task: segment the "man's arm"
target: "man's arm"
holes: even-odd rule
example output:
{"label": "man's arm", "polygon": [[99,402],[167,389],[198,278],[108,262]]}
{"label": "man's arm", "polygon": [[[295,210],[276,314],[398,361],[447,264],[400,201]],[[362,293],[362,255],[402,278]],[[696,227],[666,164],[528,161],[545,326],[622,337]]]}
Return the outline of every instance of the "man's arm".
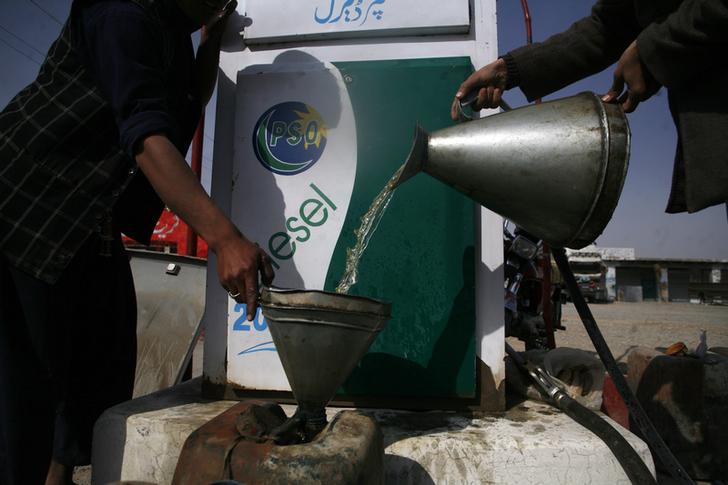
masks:
{"label": "man's arm", "polygon": [[504,90],[519,86],[530,102],[587,76],[602,70],[618,59],[624,50],[639,32],[634,13],[632,0],[600,0],[592,9],[591,16],[579,20],[564,32],[552,36],[543,42],[517,48],[475,72],[463,82],[456,93],[451,112],[452,119],[457,119],[456,103],[471,91],[478,89],[478,98],[472,109],[497,108]]}
{"label": "man's arm", "polygon": [[204,238],[217,256],[217,272],[221,284],[233,294],[239,293],[238,301],[246,303],[249,321],[254,317],[257,304],[259,272],[265,284],[270,284],[274,276],[269,257],[256,245],[243,236],[207,195],[177,149],[164,135],[151,135],[144,139],[140,152],[136,157],[137,163],[161,199],[194,230]]}
{"label": "man's arm", "polygon": [[506,60],[513,63],[513,68],[517,69],[519,77],[519,87],[530,101],[551,93],[583,78],[603,70],[616,61],[639,33],[632,0],[600,0],[594,5],[590,16],[578,21],[565,31],[552,36],[545,41],[516,49],[506,56]]}
{"label": "man's arm", "polygon": [[88,53],[87,65],[108,100],[119,127],[120,144],[127,153],[134,158],[145,176],[162,200],[199,234],[205,239],[218,257],[218,270],[220,281],[232,294],[240,293],[236,300],[247,304],[248,319],[252,319],[256,311],[258,274],[262,275],[264,282],[269,283],[274,274],[267,255],[254,244],[239,233],[230,220],[217,208],[201,186],[182,156],[170,139],[179,134],[179,128],[167,105],[163,55],[158,29],[150,21],[143,9],[132,2],[94,3],[82,10],[83,36]]}

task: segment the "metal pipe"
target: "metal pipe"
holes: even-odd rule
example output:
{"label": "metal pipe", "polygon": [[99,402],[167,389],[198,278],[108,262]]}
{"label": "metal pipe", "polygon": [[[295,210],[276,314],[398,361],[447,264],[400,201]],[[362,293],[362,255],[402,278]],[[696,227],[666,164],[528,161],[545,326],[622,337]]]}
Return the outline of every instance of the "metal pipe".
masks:
{"label": "metal pipe", "polygon": [[527,44],[531,44],[533,39],[532,30],[532,21],[528,4],[527,0],[521,0],[521,6],[523,11],[527,37]]}
{"label": "metal pipe", "polygon": [[[532,19],[527,0],[521,0],[521,5],[523,12],[524,16],[524,20],[526,28],[527,45],[533,44]],[[539,98],[535,100],[535,104],[540,104],[542,100]]]}

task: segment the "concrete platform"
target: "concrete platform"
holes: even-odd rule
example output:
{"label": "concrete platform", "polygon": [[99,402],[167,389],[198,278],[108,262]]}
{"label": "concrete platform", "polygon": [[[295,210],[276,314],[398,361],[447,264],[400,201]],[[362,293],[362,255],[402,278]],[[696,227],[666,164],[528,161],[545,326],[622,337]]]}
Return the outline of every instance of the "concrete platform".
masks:
{"label": "concrete platform", "polygon": [[[385,456],[385,484],[628,484],[629,480],[607,447],[594,435],[551,406],[541,403],[528,401],[502,414],[471,416],[449,412],[416,413],[385,410],[367,410],[379,423],[384,434]],[[199,398],[200,384],[199,378],[174,388],[124,403],[109,410],[97,422],[94,435],[93,466],[93,483],[99,485],[118,480],[135,480],[161,484],[170,484],[182,445],[189,434],[203,423],[232,406],[234,401],[206,401]],[[628,440],[654,472],[654,466],[646,444],[618,425],[610,421]],[[340,409],[328,408],[329,418],[333,417]],[[290,416],[295,407],[283,407]]]}

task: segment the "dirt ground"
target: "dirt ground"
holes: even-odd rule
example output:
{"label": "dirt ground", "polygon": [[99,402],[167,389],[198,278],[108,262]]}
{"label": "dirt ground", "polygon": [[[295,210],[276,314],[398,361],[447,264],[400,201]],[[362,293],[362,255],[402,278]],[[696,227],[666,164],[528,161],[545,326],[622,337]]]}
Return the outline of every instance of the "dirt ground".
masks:
{"label": "dirt ground", "polygon": [[[590,309],[615,358],[619,361],[625,362],[628,354],[634,347],[664,348],[681,340],[689,349],[693,349],[698,345],[701,329],[706,331],[708,347],[728,347],[728,306],[704,305],[685,303],[664,303],[650,302],[632,303],[617,302],[601,304],[589,304]],[[562,307],[562,325],[566,327],[566,331],[557,331],[555,337],[557,346],[576,348],[594,352],[594,348],[572,303],[568,303]],[[509,342],[518,350],[523,350],[523,343],[509,337]]]}

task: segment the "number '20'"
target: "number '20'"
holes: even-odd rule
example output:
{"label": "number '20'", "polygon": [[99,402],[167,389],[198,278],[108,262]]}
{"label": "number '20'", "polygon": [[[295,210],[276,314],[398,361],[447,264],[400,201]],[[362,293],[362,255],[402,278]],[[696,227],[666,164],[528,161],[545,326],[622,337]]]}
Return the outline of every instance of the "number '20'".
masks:
{"label": "number '20'", "polygon": [[255,331],[263,331],[267,329],[267,322],[263,315],[260,307],[257,308],[256,314],[252,322],[247,321],[246,316],[246,305],[241,303],[236,303],[234,310],[235,313],[240,313],[239,317],[235,321],[233,327],[233,331],[251,331],[251,324],[252,323]]}

